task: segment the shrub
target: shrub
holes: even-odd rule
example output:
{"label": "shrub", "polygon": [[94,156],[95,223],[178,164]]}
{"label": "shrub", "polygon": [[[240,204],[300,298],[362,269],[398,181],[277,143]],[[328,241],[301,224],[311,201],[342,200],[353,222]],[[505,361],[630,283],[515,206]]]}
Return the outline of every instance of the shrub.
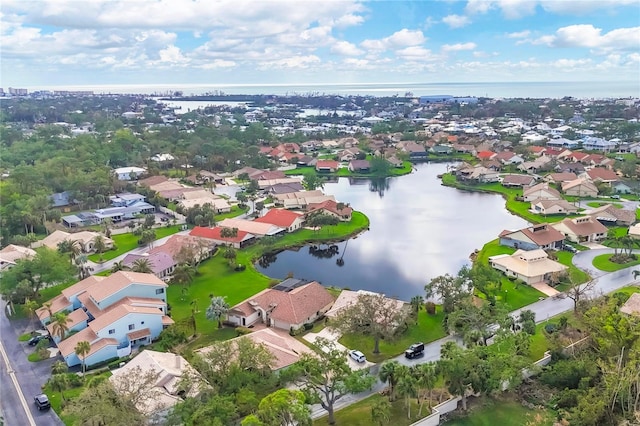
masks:
{"label": "shrub", "polygon": [[239,336],[245,335],[250,333],[253,331],[247,327],[239,326],[235,328],[236,335]]}
{"label": "shrub", "polygon": [[311,330],[313,327],[313,323],[305,323],[304,326],[304,330]]}
{"label": "shrub", "polygon": [[435,303],[431,302],[426,302],[425,305],[425,309],[428,315],[435,315],[436,313],[436,307]]}
{"label": "shrub", "polygon": [[558,328],[556,324],[550,323],[546,325],[545,325],[544,329],[546,333],[551,334],[552,334],[558,330]]}

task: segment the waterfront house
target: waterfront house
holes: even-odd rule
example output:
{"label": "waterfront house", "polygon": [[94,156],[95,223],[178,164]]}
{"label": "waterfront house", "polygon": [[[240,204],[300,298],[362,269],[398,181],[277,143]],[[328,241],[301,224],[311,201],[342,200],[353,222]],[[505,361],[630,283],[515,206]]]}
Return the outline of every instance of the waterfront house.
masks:
{"label": "waterfront house", "polygon": [[607,228],[597,220],[590,216],[582,216],[575,218],[568,218],[552,225],[556,229],[564,234],[566,239],[576,243],[597,242],[606,238],[607,234]]}
{"label": "waterfront house", "polygon": [[506,187],[516,187],[520,188],[533,186],[535,184],[536,180],[534,176],[522,174],[508,174],[503,176],[501,184]]}
{"label": "waterfront house", "polygon": [[336,217],[341,221],[345,221],[347,222],[351,220],[352,216],[353,209],[349,206],[343,203],[338,203],[334,200],[327,200],[317,203],[310,203],[307,207],[307,212],[304,214],[307,216],[314,214],[327,214]]}
{"label": "waterfront house", "polygon": [[286,228],[268,223],[254,221],[250,220],[234,218],[227,218],[218,223],[218,226],[224,228],[236,228],[240,231],[244,231],[248,233],[252,234],[258,238],[261,238],[265,236],[274,236],[282,234],[286,232]]}
{"label": "waterfront house", "polygon": [[330,309],[334,302],[333,296],[319,283],[290,278],[269,289],[266,289],[231,308],[228,313],[228,321],[238,326],[248,327],[260,321],[268,327],[273,327],[285,330],[296,330],[308,323],[312,323]]}
{"label": "waterfront house", "polygon": [[237,249],[243,248],[255,241],[255,235],[245,231],[238,230],[236,236],[230,237],[222,237],[222,227],[217,227],[211,228],[196,226],[191,230],[189,235],[210,241],[213,245],[232,246]]}
{"label": "waterfront house", "polygon": [[264,223],[274,225],[281,228],[285,228],[287,232],[293,232],[301,228],[304,222],[304,217],[301,213],[297,213],[289,210],[273,208],[268,211],[265,215],[254,220],[254,222]]}
{"label": "waterfront house", "polygon": [[552,200],[539,199],[531,201],[531,211],[538,214],[546,215],[556,215],[560,214],[567,215],[576,213],[578,210],[578,208],[564,199],[556,200]]}
{"label": "waterfront house", "polygon": [[500,233],[499,237],[500,245],[512,247],[519,249],[527,250],[544,249],[542,250],[552,249],[556,250],[561,249],[564,239],[564,235],[549,224],[544,223],[513,231],[506,230]]}
{"label": "waterfront house", "polygon": [[589,215],[605,225],[614,226],[629,226],[636,221],[636,216],[635,211],[616,207],[611,204],[605,204],[605,205],[585,211],[584,214]]}
{"label": "waterfront house", "polygon": [[339,162],[332,160],[318,160],[316,163],[316,171],[322,173],[332,173],[336,172],[339,167]]}
{"label": "waterfront house", "polygon": [[328,200],[335,200],[334,195],[326,195],[320,190],[314,190],[312,191],[303,191],[290,193],[274,194],[273,197],[275,205],[282,206],[288,209],[306,209],[308,205],[315,203],[321,203]]}
{"label": "waterfront house", "polygon": [[523,189],[523,199],[525,202],[529,202],[542,199],[545,200],[558,200],[562,199],[561,194],[547,183],[543,182],[531,187]]}
{"label": "waterfront house", "polygon": [[51,328],[52,316],[59,312],[67,312],[71,322],[67,324],[69,330],[62,341],[59,337],[53,337],[63,358],[69,367],[80,364],[81,360],[75,352],[77,342],[84,341],[90,342],[91,348],[85,360],[87,366],[129,355],[133,347],[150,343],[157,338],[162,330],[172,324],[173,320],[167,316],[166,290],[167,284],[152,274],[119,271],[107,277],[91,276],[63,290],[60,295],[50,300],[48,304],[38,309],[36,313],[42,324]]}
{"label": "waterfront house", "polygon": [[545,251],[541,249],[529,250],[517,250],[513,255],[503,254],[489,257],[489,263],[493,268],[503,272],[508,277],[519,279],[530,285],[543,282],[548,282],[554,273],[565,271],[568,267],[550,259]]}
{"label": "waterfront house", "polygon": [[370,168],[370,164],[369,161],[365,160],[351,160],[349,163],[348,167],[349,171],[359,173],[365,173],[369,172]]}

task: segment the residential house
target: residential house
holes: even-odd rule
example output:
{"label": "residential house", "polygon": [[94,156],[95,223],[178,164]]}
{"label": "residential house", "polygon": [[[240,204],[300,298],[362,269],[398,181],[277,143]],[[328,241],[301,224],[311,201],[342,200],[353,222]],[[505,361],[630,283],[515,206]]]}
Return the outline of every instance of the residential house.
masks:
{"label": "residential house", "polygon": [[122,168],[117,168],[113,170],[113,172],[117,179],[121,181],[125,181],[136,180],[147,171],[145,168],[135,167],[120,167]]}
{"label": "residential house", "polygon": [[550,173],[544,177],[544,181],[551,183],[560,184],[578,179],[577,174],[570,172],[564,172],[562,173]]}
{"label": "residential house", "polygon": [[29,248],[16,245],[10,244],[0,250],[0,272],[11,267],[15,266],[16,262],[23,259],[30,259],[37,255],[35,251]]}
{"label": "residential house", "polygon": [[152,189],[153,186],[169,181],[169,178],[165,176],[161,175],[156,175],[158,176],[151,176],[147,178],[139,180],[137,183],[138,185],[147,187],[151,189]]}
{"label": "residential house", "polygon": [[611,204],[607,204],[602,206],[585,211],[584,214],[589,215],[605,225],[614,226],[629,226],[636,221],[636,216],[635,211],[616,207]]}
{"label": "residential house", "polygon": [[339,162],[332,160],[318,160],[316,163],[316,171],[322,173],[335,173],[339,167]]}
{"label": "residential house", "polygon": [[255,235],[245,231],[238,230],[236,235],[232,237],[222,237],[222,227],[207,228],[205,227],[195,226],[190,232],[190,236],[208,240],[213,244],[225,246],[232,246],[237,249],[243,248],[255,241]]}
{"label": "residential house", "polygon": [[333,296],[320,284],[316,282],[310,282],[289,278],[272,288],[266,289],[231,308],[228,313],[228,321],[238,326],[243,326],[247,327],[259,322],[263,323],[268,326],[285,330],[296,330],[308,323],[312,323],[330,309],[334,302]]}
{"label": "residential house", "polygon": [[215,244],[208,240],[188,235],[174,234],[167,239],[163,244],[155,246],[148,251],[149,255],[156,253],[165,253],[177,260],[179,260],[184,249],[191,251],[195,257],[195,261],[199,262],[210,257],[214,250]]}
{"label": "residential house", "polygon": [[354,291],[350,290],[342,290],[330,310],[325,313],[325,316],[332,319],[338,316],[342,310],[358,302],[359,297],[363,295],[382,296],[385,298],[385,304],[398,310],[406,309],[407,303],[403,301],[387,297],[384,295],[379,293],[363,290]]}
{"label": "residential house", "polygon": [[315,203],[321,203],[328,200],[335,200],[334,195],[326,195],[320,190],[314,190],[312,191],[303,191],[291,193],[278,194],[274,194],[273,197],[275,205],[290,209],[306,209],[308,205]]}
{"label": "residential house", "polygon": [[531,210],[532,212],[546,216],[551,215],[557,215],[561,214],[565,215],[574,214],[578,212],[578,208],[564,199],[556,200],[552,200],[539,199],[531,201]]}
{"label": "residential house", "polygon": [[637,223],[637,224],[630,226],[628,231],[628,235],[633,238],[638,239],[640,239],[640,223]]}
{"label": "residential house", "polygon": [[549,167],[549,163],[552,161],[550,157],[541,156],[532,161],[526,161],[522,163],[518,164],[517,169],[524,172],[529,173],[538,173],[542,169]]}
{"label": "residential house", "polygon": [[258,238],[261,238],[265,236],[275,236],[286,232],[286,228],[267,223],[253,221],[244,219],[232,218],[227,218],[218,223],[218,226],[224,228],[236,228],[240,231],[244,231],[253,235]]}
{"label": "residential house", "polygon": [[452,146],[446,145],[437,144],[437,145],[432,146],[429,151],[434,154],[437,155],[447,155],[451,154],[454,150]]}
{"label": "residential house", "polygon": [[524,159],[519,155],[511,151],[503,151],[498,153],[490,159],[496,160],[503,164],[507,165],[512,164],[519,164],[524,162]]}
{"label": "residential house", "polygon": [[552,249],[556,250],[561,249],[564,239],[564,235],[549,224],[543,223],[526,228],[514,231],[510,231],[506,230],[500,233],[499,237],[500,245],[512,247],[525,250],[548,249]]}
{"label": "residential house", "polygon": [[100,232],[84,231],[74,233],[70,233],[60,230],[56,230],[44,238],[31,245],[35,248],[45,246],[54,250],[57,250],[59,244],[64,241],[76,241],[84,253],[90,253],[94,252],[95,248],[94,246],[96,237],[101,236],[105,245],[106,250],[112,248],[114,243],[111,239],[104,236]]}
{"label": "residential house", "polygon": [[[145,349],[123,366],[113,371],[109,379],[116,392],[129,395],[132,385],[139,391],[135,403],[135,408],[148,419],[150,424],[162,424],[170,410],[177,404],[182,402],[185,397],[197,397],[200,392],[209,386],[195,369],[180,355],[167,352],[159,352]],[[147,378],[141,383],[135,383],[136,378]],[[143,383],[146,387],[141,386]]]}
{"label": "residential house", "polygon": [[602,138],[594,137],[585,137],[582,142],[583,149],[591,151],[597,151],[610,152],[614,150],[617,146],[616,142],[606,140]]}
{"label": "residential house", "polygon": [[624,314],[631,315],[635,316],[640,318],[640,293],[633,293],[627,300],[620,308],[620,312]]}
{"label": "residential house", "polygon": [[607,228],[597,220],[590,216],[583,216],[576,218],[568,218],[552,225],[556,229],[564,234],[567,240],[577,243],[596,242],[605,239],[607,235]]}
{"label": "residential house", "polygon": [[613,183],[618,181],[619,179],[618,175],[614,171],[599,167],[596,167],[586,171],[584,176],[590,180],[595,184],[602,183],[612,186]]}
{"label": "residential house", "polygon": [[303,191],[304,188],[301,182],[293,182],[291,183],[280,183],[264,188],[265,191],[271,194],[284,194]]}
{"label": "residential house", "polygon": [[343,203],[338,203],[334,200],[327,200],[317,203],[310,203],[307,207],[307,211],[305,214],[307,217],[312,214],[327,214],[336,217],[342,221],[351,221],[353,209],[349,206]]}
{"label": "residential house", "polygon": [[612,184],[612,188],[614,193],[619,194],[631,194],[633,191],[631,187],[623,182],[617,181]]}
{"label": "residential house", "polygon": [[370,164],[369,161],[365,160],[352,160],[349,162],[348,169],[352,172],[361,173],[365,173],[369,172],[370,168]]}
{"label": "residential house", "polygon": [[61,355],[69,367],[80,364],[81,360],[75,352],[77,342],[86,341],[90,343],[90,350],[85,359],[86,366],[90,366],[104,361],[129,355],[134,347],[150,343],[157,338],[162,330],[174,322],[167,316],[166,289],[168,285],[152,274],[119,271],[107,277],[91,276],[63,290],[60,295],[50,300],[48,304],[38,309],[36,313],[43,325],[51,327],[52,314],[66,310],[71,321],[67,325],[70,329],[64,339],[54,337]]}
{"label": "residential house", "polygon": [[[271,367],[272,371],[278,371],[288,367],[298,362],[303,354],[313,355],[315,353],[308,347],[287,332],[276,328],[264,328],[236,338],[227,341],[231,344],[231,357],[233,358],[237,349],[237,344],[243,339],[249,339],[255,344],[261,346],[272,355],[273,361]],[[204,355],[211,351],[211,347],[206,347],[195,351],[199,354]]]}
{"label": "residential house", "polygon": [[360,156],[364,157],[364,153],[358,148],[356,147],[352,147],[354,148],[349,148],[342,151],[338,154],[338,157],[339,161],[346,162],[350,162],[350,161],[358,159]]}
{"label": "residential house", "polygon": [[521,188],[526,187],[530,187],[534,185],[536,181],[535,177],[530,175],[518,174],[508,174],[503,176],[501,184],[506,187],[517,187]]}
{"label": "residential house", "polygon": [[177,265],[177,263],[172,256],[165,252],[156,252],[152,253],[138,254],[130,253],[125,256],[122,261],[123,265],[127,268],[132,268],[137,260],[143,259],[148,261],[152,273],[157,277],[165,281],[169,279],[174,270]]}
{"label": "residential house", "polygon": [[531,202],[535,200],[558,200],[562,199],[561,194],[547,183],[543,182],[523,190],[523,200],[526,202]]}
{"label": "residential house", "polygon": [[555,166],[554,170],[559,173],[573,173],[577,175],[585,172],[585,167],[582,163],[576,162],[571,163],[560,163]]}
{"label": "residential house", "polygon": [[490,151],[479,151],[481,152],[477,152],[476,157],[482,161],[485,160],[489,160],[494,158],[498,155],[494,152]]}
{"label": "residential house", "polygon": [[285,228],[287,232],[293,232],[301,228],[305,219],[303,215],[289,210],[273,208],[268,211],[265,215],[254,220],[254,222],[264,223],[274,225],[281,228]]}
{"label": "residential house", "polygon": [[73,199],[72,193],[69,191],[63,191],[65,192],[55,193],[48,197],[51,202],[51,206],[56,209],[59,209],[64,212],[68,212],[71,211],[71,206],[77,204],[77,200]]}
{"label": "residential house", "polygon": [[456,173],[458,177],[462,180],[472,181],[482,183],[490,183],[499,181],[499,173],[496,171],[480,165],[477,165],[472,167],[470,166],[457,171]]}
{"label": "residential house", "polygon": [[554,273],[558,273],[567,270],[568,267],[550,259],[545,251],[541,249],[529,250],[517,250],[513,255],[503,254],[489,257],[489,264],[494,268],[505,273],[508,277],[512,277],[521,280],[530,285],[543,282],[548,282]]}
{"label": "residential house", "polygon": [[598,193],[598,189],[595,184],[588,180],[584,178],[580,178],[573,181],[566,182],[562,183],[562,189],[563,193],[569,196],[588,197],[597,197]]}
{"label": "residential house", "polygon": [[270,179],[258,180],[258,185],[261,190],[265,190],[275,185],[282,184],[302,184],[302,178],[296,177],[284,177],[286,178]]}
{"label": "residential house", "polygon": [[399,143],[402,151],[406,152],[409,156],[409,160],[423,160],[427,158],[427,152],[424,146],[411,141],[409,142],[405,142]]}

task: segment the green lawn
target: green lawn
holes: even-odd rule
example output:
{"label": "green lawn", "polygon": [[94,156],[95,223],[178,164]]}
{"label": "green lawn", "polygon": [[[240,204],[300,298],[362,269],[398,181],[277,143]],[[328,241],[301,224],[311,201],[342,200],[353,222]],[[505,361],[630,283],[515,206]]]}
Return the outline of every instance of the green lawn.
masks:
{"label": "green lawn", "polygon": [[489,257],[501,254],[513,254],[516,250],[511,247],[500,245],[499,239],[495,239],[485,244],[476,257],[476,261],[484,264],[488,264],[488,259]]}
{"label": "green lawn", "polygon": [[586,204],[590,207],[594,207],[595,208],[600,207],[604,205],[611,204],[615,207],[618,208],[623,208],[623,205],[619,203],[611,202],[613,203],[603,202],[597,202],[593,201],[595,202],[589,202]]}
{"label": "green lawn", "polygon": [[[139,237],[131,233],[114,235],[111,237],[117,249],[107,251],[101,254],[93,254],[88,257],[92,262],[100,262],[100,258],[102,257],[102,261],[110,260],[138,247],[138,241]],[[171,235],[180,231],[181,229],[181,225],[172,225],[174,226],[155,228],[154,230],[156,234],[156,239],[158,239]]]}
{"label": "green lawn", "polygon": [[554,415],[548,411],[542,410],[532,410],[515,401],[500,401],[484,398],[482,398],[482,406],[473,408],[466,417],[454,419],[442,424],[448,426],[522,426],[528,424],[539,426],[550,426],[554,424]]}
{"label": "green lawn", "polygon": [[627,263],[621,264],[612,262],[608,259],[613,255],[611,254],[601,254],[603,255],[596,256],[593,260],[593,266],[600,270],[608,272],[612,272],[632,266],[639,265],[640,263],[640,259],[635,260]]}
{"label": "green lawn", "polygon": [[428,343],[446,336],[443,326],[444,314],[440,306],[438,306],[435,316],[428,315],[423,309],[419,312],[417,324],[411,325],[404,334],[395,340],[391,341],[380,341],[380,354],[373,354],[374,342],[373,338],[353,334],[345,335],[338,341],[342,344],[351,349],[357,349],[363,352],[368,360],[376,363],[400,354],[404,352],[411,344],[418,342]]}
{"label": "green lawn", "polygon": [[237,205],[233,205],[230,212],[228,213],[222,213],[215,216],[215,221],[218,222],[223,220],[223,219],[236,217],[244,213],[248,210],[249,207],[247,206],[243,209],[241,208]]}
{"label": "green lawn", "polygon": [[[335,412],[336,425],[341,426],[369,426],[373,424],[371,413],[371,407],[378,401],[387,397],[376,394],[373,395],[360,401],[350,405],[340,410]],[[418,407],[414,399],[412,402],[411,412],[412,418],[408,418],[403,398],[399,398],[392,403],[391,415],[388,424],[396,426],[408,426],[417,421]],[[313,426],[323,426],[328,425],[328,417],[326,416],[313,421]],[[422,411],[423,416],[430,414],[426,404]]]}
{"label": "green lawn", "polygon": [[572,261],[574,254],[570,252],[564,251],[558,251],[556,254],[558,262],[569,267],[569,272],[572,282],[577,284],[581,284],[587,282],[590,278],[589,274],[580,269],[573,265]]}
{"label": "green lawn", "polygon": [[25,333],[21,335],[18,337],[18,341],[23,342],[30,340],[32,336],[30,332],[29,333]]}

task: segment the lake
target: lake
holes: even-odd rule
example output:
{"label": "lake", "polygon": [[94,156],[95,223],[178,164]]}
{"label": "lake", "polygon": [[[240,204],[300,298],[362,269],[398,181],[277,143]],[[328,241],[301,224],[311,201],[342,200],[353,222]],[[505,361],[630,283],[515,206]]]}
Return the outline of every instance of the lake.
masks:
{"label": "lake", "polygon": [[[423,287],[431,278],[448,273],[453,275],[464,265],[470,263],[469,256],[475,249],[480,249],[486,242],[496,239],[501,230],[525,228],[529,222],[507,212],[503,198],[497,194],[470,193],[441,185],[436,175],[447,172],[447,163],[424,163],[415,165],[416,169],[412,174],[388,179],[381,185],[366,179],[339,178],[337,182],[324,184],[324,191],[367,215],[370,220],[370,230],[349,241],[339,243],[332,249],[326,246],[312,254],[308,246],[295,251],[289,250],[277,254],[274,261],[267,266],[255,265],[259,270],[270,277],[281,279],[292,273],[295,277],[318,281],[326,285],[376,291],[405,300],[424,292]],[[344,263],[341,267],[337,262],[341,257]]]}

